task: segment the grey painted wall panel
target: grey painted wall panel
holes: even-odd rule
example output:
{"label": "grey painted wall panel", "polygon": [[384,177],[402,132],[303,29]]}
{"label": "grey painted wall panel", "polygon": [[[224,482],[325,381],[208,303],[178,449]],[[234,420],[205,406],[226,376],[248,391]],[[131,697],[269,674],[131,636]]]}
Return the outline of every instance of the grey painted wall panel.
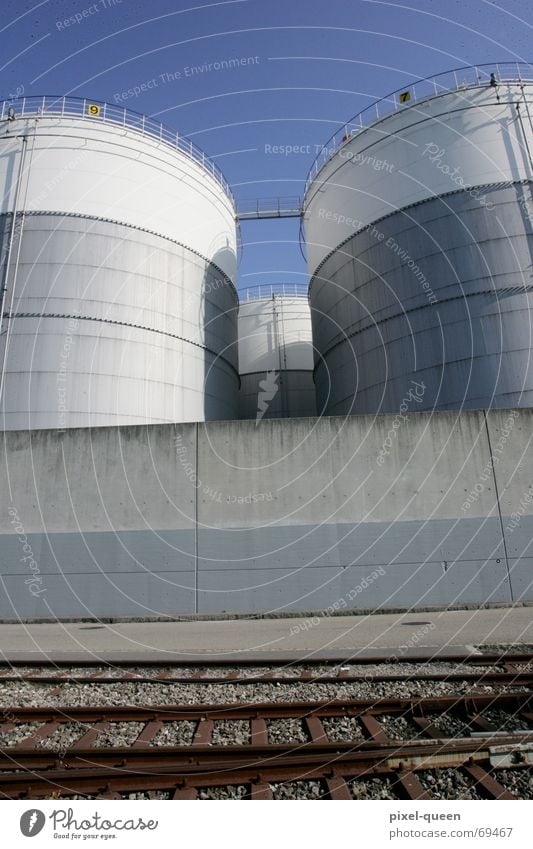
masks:
{"label": "grey painted wall panel", "polygon": [[60,576],[47,576],[45,593],[37,597],[33,596],[26,587],[21,588],[19,579],[11,577],[2,578],[2,600],[1,615],[3,619],[34,618],[52,619],[61,618],[112,617],[120,616],[133,617],[150,617],[162,615],[192,614],[195,608],[194,573],[179,573],[182,583],[178,586],[168,583],[168,575],[160,576],[146,573],[121,575],[69,575],[67,580]]}
{"label": "grey painted wall panel", "polygon": [[[533,497],[530,452],[533,429],[533,410],[411,414],[399,422],[396,416],[296,419],[183,425],[8,433],[2,437],[0,473],[5,484],[0,493],[0,576],[3,582],[0,618],[47,618],[74,616],[135,616],[202,612],[322,609],[342,599],[352,608],[441,605],[493,601],[533,600]],[[378,569],[379,575],[365,586],[360,583]],[[508,583],[508,565],[512,573],[512,592]]]}
{"label": "grey painted wall panel", "polygon": [[418,606],[445,606],[449,604],[479,603],[481,596],[485,601],[509,602],[510,598],[505,567],[492,561],[483,564],[465,561],[457,564],[444,573],[439,563],[427,563],[422,568],[418,562],[389,567],[384,575],[367,567],[351,567],[344,569],[302,569],[291,572],[280,570],[259,570],[253,574],[253,583],[239,570],[228,569],[223,578],[219,572],[205,572],[200,575],[200,606],[207,612],[245,610],[255,611],[274,610],[322,610],[331,606],[336,610],[400,607],[410,607],[416,597]]}

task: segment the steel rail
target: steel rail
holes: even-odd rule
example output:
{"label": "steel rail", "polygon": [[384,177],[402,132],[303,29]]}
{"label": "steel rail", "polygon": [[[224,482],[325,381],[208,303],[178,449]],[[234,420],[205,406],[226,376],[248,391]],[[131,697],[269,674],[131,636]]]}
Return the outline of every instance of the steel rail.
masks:
{"label": "steel rail", "polygon": [[186,675],[163,673],[157,676],[147,676],[131,672],[121,676],[114,676],[103,673],[95,673],[90,676],[64,674],[60,675],[0,675],[0,683],[16,683],[59,684],[68,683],[85,684],[89,683],[120,684],[130,683],[185,684],[202,684],[206,685],[225,684],[238,685],[268,683],[277,684],[318,683],[355,683],[369,681],[392,682],[460,681],[496,684],[533,684],[533,668],[523,671],[517,666],[516,671],[484,672],[445,672],[381,674],[379,672],[352,674],[338,670],[335,675],[322,673],[304,672],[299,675],[277,675],[269,673],[246,676],[238,673],[228,673],[224,676],[212,676],[201,673]]}
{"label": "steel rail", "polygon": [[[438,768],[468,768],[490,762],[491,750],[502,743],[502,738],[488,738],[481,741],[468,739],[407,742],[386,745],[366,744],[319,744],[235,747],[199,748],[193,752],[187,746],[166,751],[119,749],[112,751],[90,751],[76,754],[77,760],[56,758],[53,768],[28,772],[13,771],[0,774],[0,794],[5,798],[22,798],[30,794],[32,799],[45,794],[57,797],[79,793],[120,793],[143,790],[195,788],[254,783],[263,785],[277,781],[294,781],[318,778],[385,776],[392,773],[407,773]],[[511,749],[521,742],[520,736],[510,734],[506,741]]]}
{"label": "steel rail", "polygon": [[346,652],[322,657],[308,653],[300,655],[286,656],[280,658],[279,654],[268,655],[266,651],[254,656],[241,657],[235,654],[230,657],[216,658],[208,656],[204,657],[164,658],[147,659],[142,657],[121,658],[117,661],[99,660],[94,655],[79,659],[66,658],[62,655],[56,659],[51,655],[24,658],[18,657],[12,660],[4,658],[0,659],[0,670],[7,668],[51,666],[55,668],[88,667],[107,665],[116,668],[146,667],[155,668],[159,667],[168,668],[174,666],[190,668],[245,668],[250,666],[288,668],[292,666],[339,665],[349,664],[359,666],[401,663],[411,665],[422,665],[426,663],[447,663],[477,665],[481,666],[511,663],[533,663],[533,652],[528,644],[527,650],[521,651],[482,652],[436,652],[414,656],[396,656],[392,651],[386,654],[372,656]]}

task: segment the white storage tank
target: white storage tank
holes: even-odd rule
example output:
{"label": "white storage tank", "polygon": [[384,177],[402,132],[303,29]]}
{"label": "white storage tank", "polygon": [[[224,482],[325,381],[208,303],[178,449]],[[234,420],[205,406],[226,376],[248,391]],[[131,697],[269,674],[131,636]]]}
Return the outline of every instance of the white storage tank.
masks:
{"label": "white storage tank", "polygon": [[229,187],[217,167],[188,140],[152,120],[119,107],[72,98],[28,98],[2,105],[0,116],[0,170],[3,187],[1,213],[3,308],[0,351],[2,420],[6,429],[62,428],[193,421],[234,418],[238,415],[237,298],[234,285],[236,246],[235,208]]}
{"label": "white storage tank", "polygon": [[354,119],[324,149],[309,175],[304,204],[304,217],[316,362],[317,403],[329,414],[396,412],[406,404],[411,409],[446,409],[533,406],[532,308],[533,206],[533,74],[528,66],[512,65],[462,69],[422,81],[374,104]]}
{"label": "white storage tank", "polygon": [[280,284],[279,286],[258,286],[239,291],[240,304],[239,309],[238,332],[239,367],[241,383],[240,406],[240,418],[245,419],[255,419],[258,424],[263,418],[307,416],[316,416],[316,402],[313,378],[313,353],[311,319],[306,286]]}

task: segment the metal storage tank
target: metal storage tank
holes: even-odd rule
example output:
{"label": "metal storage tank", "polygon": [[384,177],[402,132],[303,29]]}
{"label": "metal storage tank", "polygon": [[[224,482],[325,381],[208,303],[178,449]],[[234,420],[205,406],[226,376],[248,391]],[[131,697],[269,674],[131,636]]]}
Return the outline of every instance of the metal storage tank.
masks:
{"label": "metal storage tank", "polygon": [[241,386],[240,403],[240,419],[255,419],[258,424],[263,418],[307,416],[316,416],[316,401],[313,377],[313,351],[310,309],[307,297],[307,287],[283,285],[277,286],[258,286],[239,291],[238,348]]}
{"label": "metal storage tank", "polygon": [[389,412],[410,409],[533,407],[532,326],[532,236],[533,74],[528,67],[515,64],[466,68],[421,81],[378,102],[364,111],[324,147],[308,178],[304,206],[304,223],[310,279],[310,297],[316,355],[315,374],[318,406],[330,414]]}
{"label": "metal storage tank", "polygon": [[3,301],[0,356],[2,417],[5,429],[56,428],[193,421],[235,418],[238,413],[238,376],[236,344],[238,302],[234,283],[236,247],[235,209],[230,190],[219,169],[189,141],[155,121],[119,107],[68,97],[60,99],[45,97],[3,103],[0,116],[0,166],[3,189],[1,215]]}

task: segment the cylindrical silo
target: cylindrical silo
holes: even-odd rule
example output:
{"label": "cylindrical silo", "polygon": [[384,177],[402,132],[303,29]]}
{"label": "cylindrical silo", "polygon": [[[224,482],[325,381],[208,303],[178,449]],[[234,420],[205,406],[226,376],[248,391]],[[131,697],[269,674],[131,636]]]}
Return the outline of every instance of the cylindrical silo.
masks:
{"label": "cylindrical silo", "polygon": [[377,103],[353,120],[324,150],[309,176],[303,206],[315,351],[315,378],[318,406],[330,414],[389,412],[404,410],[533,406],[532,325],[533,196],[533,73],[514,65],[464,69],[418,83]]}
{"label": "cylindrical silo", "polygon": [[308,416],[316,415],[316,402],[313,378],[313,352],[310,310],[306,291],[297,286],[258,286],[239,292],[240,300],[238,326],[239,367],[241,384],[240,403],[240,418],[253,419],[258,423],[264,418]]}
{"label": "cylindrical silo", "polygon": [[0,351],[2,420],[6,429],[61,428],[228,419],[238,415],[237,298],[234,286],[236,243],[235,210],[230,190],[219,170],[191,142],[150,119],[118,107],[71,98],[28,98],[2,106],[0,121],[0,165],[3,191],[0,222],[2,284],[4,288]]}

